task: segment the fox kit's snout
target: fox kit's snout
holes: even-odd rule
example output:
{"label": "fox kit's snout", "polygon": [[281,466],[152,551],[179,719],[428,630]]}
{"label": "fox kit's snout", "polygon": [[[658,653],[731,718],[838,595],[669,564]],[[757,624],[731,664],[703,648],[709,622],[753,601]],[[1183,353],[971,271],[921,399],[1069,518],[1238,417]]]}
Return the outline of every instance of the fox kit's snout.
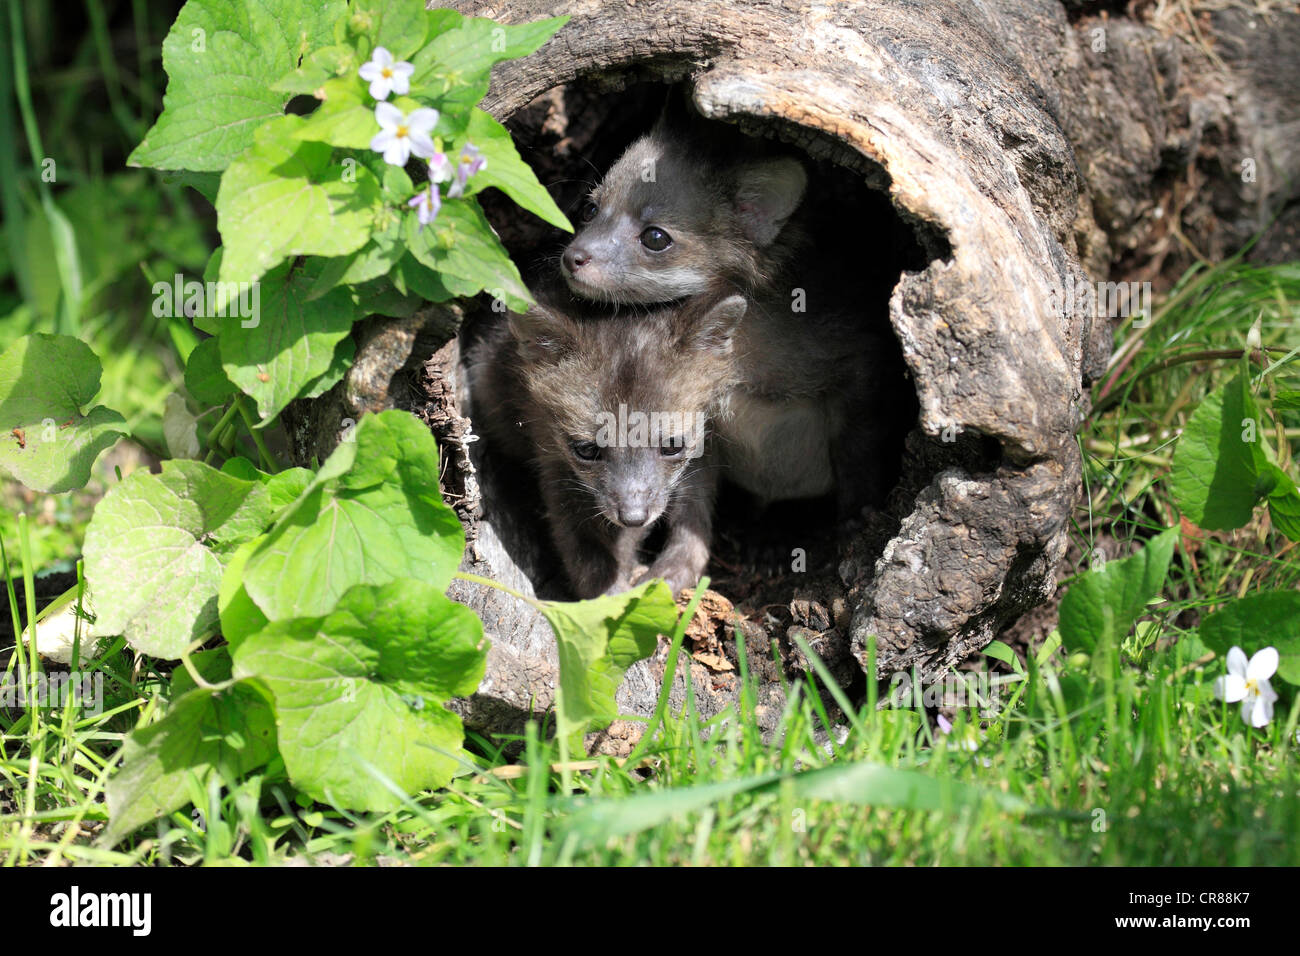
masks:
{"label": "fox kit's snout", "polygon": [[580,230],[561,256],[561,274],[573,292],[583,298],[614,303],[652,303],[672,301],[708,291],[719,277],[750,290],[772,275],[774,260],[779,257],[776,239],[802,199],[808,177],[799,161],[784,157],[718,164],[661,126],[629,147],[579,209]]}

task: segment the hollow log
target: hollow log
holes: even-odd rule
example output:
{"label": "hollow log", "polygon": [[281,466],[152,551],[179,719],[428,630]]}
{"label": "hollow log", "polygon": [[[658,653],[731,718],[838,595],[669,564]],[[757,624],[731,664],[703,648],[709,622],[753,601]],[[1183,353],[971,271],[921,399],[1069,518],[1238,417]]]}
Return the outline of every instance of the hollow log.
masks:
{"label": "hollow log", "polygon": [[[1194,22],[1146,22],[1087,3],[939,0],[812,4],[766,0],[505,1],[451,3],[462,12],[514,23],[564,13],[573,19],[535,55],[497,67],[485,107],[515,131],[523,153],[548,183],[592,178],[590,155],[610,161],[631,134],[619,129],[619,99],[648,84],[684,84],[701,115],[800,147],[817,169],[835,170],[882,198],[920,255],[898,261],[880,309],[905,361],[916,410],[887,514],[838,546],[826,573],[777,581],[780,611],[715,595],[692,640],[691,680],[705,717],[736,699],[735,649],[728,637],[739,625],[762,690],[757,719],[774,727],[783,705],[780,681],[807,667],[793,637],[803,636],[846,686],[913,668],[928,681],[981,649],[1008,621],[1051,596],[1082,474],[1075,432],[1109,355],[1111,325],[1065,291],[1119,276],[1165,281],[1198,254],[1214,257],[1233,250],[1285,209],[1253,254],[1264,259],[1294,256],[1300,171],[1300,14],[1216,11]],[[345,421],[387,407],[408,407],[428,420],[448,457],[448,493],[470,531],[466,568],[531,593],[552,593],[558,572],[517,476],[491,466],[473,440],[472,400],[460,383],[458,329],[471,307],[435,307],[406,320],[373,320],[360,333],[357,364],[333,392],[290,409],[290,436],[298,461],[325,456]],[[553,639],[536,614],[505,594],[457,582],[452,595],[482,614],[492,645],[487,678],[461,711],[471,726],[507,730],[551,703],[557,676]],[[618,698],[625,713],[650,714],[663,672],[663,651],[630,671]],[[491,216],[511,252],[543,241],[525,212]],[[617,751],[636,733],[616,724],[604,743]],[[871,636],[876,640],[876,674],[863,675]],[[862,246],[864,268],[880,247]],[[683,667],[673,694],[684,698]]]}

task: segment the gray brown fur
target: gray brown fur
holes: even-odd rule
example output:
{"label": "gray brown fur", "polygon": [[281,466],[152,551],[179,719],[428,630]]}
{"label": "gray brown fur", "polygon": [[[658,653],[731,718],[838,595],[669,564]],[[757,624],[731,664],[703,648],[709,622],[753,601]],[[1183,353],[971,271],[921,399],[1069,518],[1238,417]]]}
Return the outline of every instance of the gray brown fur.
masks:
{"label": "gray brown fur", "polygon": [[[561,257],[560,273],[574,293],[588,299],[616,304],[665,302],[703,293],[723,282],[746,294],[760,290],[776,279],[803,244],[802,231],[789,220],[801,201],[808,180],[802,164],[789,156],[738,158],[735,147],[719,135],[708,136],[696,128],[686,132],[662,120],[653,131],[632,144],[588,197],[596,210],[594,217],[583,223]],[[672,238],[670,247],[653,252],[640,240],[645,229],[660,228]]]}
{"label": "gray brown fur", "polygon": [[475,420],[490,446],[535,466],[551,535],[575,592],[582,598],[629,588],[649,529],[660,519],[668,523],[665,545],[643,578],[664,577],[674,590],[695,584],[708,563],[716,469],[708,431],[691,429],[679,457],[665,457],[657,446],[606,445],[597,461],[582,460],[573,444],[596,441],[601,413],[618,414],[618,409],[678,413],[693,424],[697,412],[707,420],[732,383],[732,331],[746,308],[742,297],[718,295],[637,315],[592,318],[573,315],[552,305],[537,307],[491,330],[470,357],[469,370]]}

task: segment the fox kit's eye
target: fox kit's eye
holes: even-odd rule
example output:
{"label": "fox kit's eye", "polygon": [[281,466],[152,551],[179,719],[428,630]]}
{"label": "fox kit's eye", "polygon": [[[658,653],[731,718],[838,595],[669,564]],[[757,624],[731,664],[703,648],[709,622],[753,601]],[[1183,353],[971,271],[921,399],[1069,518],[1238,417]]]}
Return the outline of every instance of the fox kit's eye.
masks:
{"label": "fox kit's eye", "polygon": [[685,444],[684,439],[679,437],[666,438],[661,442],[660,449],[661,456],[668,458],[673,458],[680,457],[685,449]]}
{"label": "fox kit's eye", "polygon": [[598,206],[593,201],[586,201],[581,207],[579,213],[580,218],[583,223],[588,223],[594,219],[599,210]]}
{"label": "fox kit's eye", "polygon": [[572,443],[571,447],[575,455],[581,460],[590,461],[600,458],[601,448],[593,441],[578,441]]}
{"label": "fox kit's eye", "polygon": [[671,245],[673,241],[671,236],[662,229],[653,226],[645,229],[640,235],[640,240],[643,246],[653,252],[663,251]]}

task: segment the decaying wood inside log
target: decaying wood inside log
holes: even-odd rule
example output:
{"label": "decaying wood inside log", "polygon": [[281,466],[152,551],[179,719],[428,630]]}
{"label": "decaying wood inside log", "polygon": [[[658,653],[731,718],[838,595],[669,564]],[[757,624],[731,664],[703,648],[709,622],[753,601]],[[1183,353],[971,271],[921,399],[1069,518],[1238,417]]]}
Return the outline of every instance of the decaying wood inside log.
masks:
{"label": "decaying wood inside log", "polygon": [[[1231,251],[1293,199],[1300,177],[1300,15],[1217,10],[1196,35],[1173,22],[1148,23],[1047,0],[805,3],[733,0],[609,4],[587,0],[454,3],[463,12],[515,23],[566,12],[574,18],[538,54],[497,68],[485,107],[511,127],[526,158],[563,203],[572,200],[648,122],[664,84],[685,83],[702,115],[799,146],[825,177],[843,176],[863,203],[877,202],[906,255],[890,263],[890,286],[878,305],[909,369],[916,424],[899,453],[899,480],[889,511],[807,570],[759,580],[718,566],[719,591],[693,640],[691,677],[702,714],[713,714],[735,699],[735,613],[763,689],[759,723],[773,727],[782,707],[779,678],[804,668],[793,638],[803,636],[846,686],[861,685],[868,637],[877,639],[877,677],[912,668],[930,679],[984,647],[1003,624],[1051,595],[1081,477],[1074,431],[1087,407],[1087,388],[1106,366],[1111,328],[1060,291],[1119,274],[1161,282],[1188,264],[1188,246],[1210,255]],[[457,374],[457,330],[476,307],[467,303],[398,321],[373,320],[362,333],[356,366],[331,393],[290,409],[291,438],[298,461],[325,457],[347,420],[383,407],[409,407],[431,424],[447,458],[447,494],[471,531],[466,567],[529,593],[556,594],[562,586],[524,479],[484,460]],[[452,594],[482,614],[492,643],[487,679],[461,709],[470,725],[507,731],[551,704],[557,662],[550,632],[530,608],[500,592],[458,583]],[[544,258],[556,243],[528,214],[489,201],[489,214],[510,249]],[[662,654],[632,669],[618,697],[626,713],[650,714],[663,670]],[[1296,216],[1284,214],[1255,254],[1293,256]],[[604,736],[615,750],[636,734],[619,725]],[[1241,176],[1241,160],[1252,159],[1253,179]]]}

